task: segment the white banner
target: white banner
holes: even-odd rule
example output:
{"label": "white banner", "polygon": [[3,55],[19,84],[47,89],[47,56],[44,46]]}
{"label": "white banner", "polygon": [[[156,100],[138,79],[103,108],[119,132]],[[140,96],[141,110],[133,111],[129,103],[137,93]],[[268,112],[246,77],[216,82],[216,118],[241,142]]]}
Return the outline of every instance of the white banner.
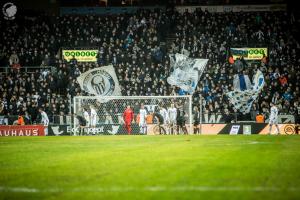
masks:
{"label": "white banner", "polygon": [[78,82],[82,90],[90,94],[93,94],[99,96],[121,96],[121,92],[118,80],[113,65],[108,65],[110,66],[106,66],[98,68],[93,69],[81,74],[77,79]]}
{"label": "white banner", "polygon": [[208,59],[197,59],[189,58],[187,55],[181,54],[170,55],[170,64],[174,71],[173,71],[167,79],[167,81],[170,85],[174,85],[179,87],[183,90],[191,94],[193,93],[203,72],[208,61]]}

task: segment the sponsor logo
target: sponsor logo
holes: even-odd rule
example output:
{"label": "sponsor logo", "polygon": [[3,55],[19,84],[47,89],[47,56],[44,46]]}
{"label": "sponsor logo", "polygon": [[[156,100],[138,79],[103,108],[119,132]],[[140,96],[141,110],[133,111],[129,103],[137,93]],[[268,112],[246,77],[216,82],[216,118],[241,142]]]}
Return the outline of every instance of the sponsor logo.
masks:
{"label": "sponsor logo", "polygon": [[93,133],[102,134],[100,133],[105,133],[116,134],[118,132],[120,125],[109,125],[109,127],[107,126],[102,126],[95,128],[85,128],[85,132]]}
{"label": "sponsor logo", "polygon": [[288,135],[293,134],[297,133],[296,132],[296,126],[292,125],[286,125],[284,128],[284,133]]}
{"label": "sponsor logo", "polygon": [[263,58],[263,57],[268,55],[268,51],[267,48],[231,48],[230,50],[234,60],[238,59],[236,58],[244,57],[245,60],[259,60]]}
{"label": "sponsor logo", "polygon": [[[114,135],[118,133],[119,129],[122,125],[112,125],[106,124],[108,125],[104,125],[94,128],[87,128],[89,127],[84,128],[84,132],[87,133],[100,134],[107,133],[112,134]],[[71,133],[71,132],[75,133],[79,133],[80,129],[77,127],[78,128],[74,128],[70,126],[61,126],[62,129],[66,129],[66,133]],[[62,133],[64,132],[62,131],[61,131]],[[55,135],[54,131],[53,132]]]}
{"label": "sponsor logo", "polygon": [[112,125],[112,130],[108,130],[107,132],[114,135],[115,134],[117,133],[120,126],[118,126]]}
{"label": "sponsor logo", "polygon": [[0,136],[38,136],[38,129],[18,129],[20,130],[16,129],[13,129],[9,130],[0,130]]}
{"label": "sponsor logo", "polygon": [[251,135],[251,125],[243,125],[243,134],[246,135]]}
{"label": "sponsor logo", "polygon": [[97,71],[92,71],[87,75],[83,81],[83,89],[92,93],[105,96],[107,95],[108,96],[112,95],[115,89],[115,83],[111,75],[107,72],[103,70],[95,70]]}
{"label": "sponsor logo", "polygon": [[0,125],[0,136],[44,136],[45,134],[43,125],[25,125],[21,126],[15,125]]}
{"label": "sponsor logo", "polygon": [[96,62],[97,60],[98,50],[62,50],[62,52],[63,58],[69,62],[74,56],[78,62]]}
{"label": "sponsor logo", "polygon": [[9,2],[7,3],[5,3],[2,8],[2,12],[4,16],[5,19],[8,20],[14,20],[15,18],[16,12],[17,14],[17,9],[16,5],[12,4],[14,3]]}
{"label": "sponsor logo", "polygon": [[230,134],[231,135],[237,135],[240,128],[240,125],[234,125],[231,127]]}
{"label": "sponsor logo", "polygon": [[64,132],[63,131],[59,131],[60,127],[61,126],[51,126],[51,128],[54,134],[54,135],[58,136],[56,135],[60,135]]}

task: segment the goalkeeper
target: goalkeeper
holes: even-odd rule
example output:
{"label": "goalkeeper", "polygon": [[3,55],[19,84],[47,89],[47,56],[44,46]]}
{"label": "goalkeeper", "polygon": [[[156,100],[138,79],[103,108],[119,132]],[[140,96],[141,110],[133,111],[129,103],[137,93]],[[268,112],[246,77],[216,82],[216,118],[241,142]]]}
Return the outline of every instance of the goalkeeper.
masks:
{"label": "goalkeeper", "polygon": [[125,128],[127,131],[128,135],[130,135],[132,130],[131,128],[131,124],[134,117],[134,113],[130,106],[128,105],[123,114],[123,119],[125,123]]}

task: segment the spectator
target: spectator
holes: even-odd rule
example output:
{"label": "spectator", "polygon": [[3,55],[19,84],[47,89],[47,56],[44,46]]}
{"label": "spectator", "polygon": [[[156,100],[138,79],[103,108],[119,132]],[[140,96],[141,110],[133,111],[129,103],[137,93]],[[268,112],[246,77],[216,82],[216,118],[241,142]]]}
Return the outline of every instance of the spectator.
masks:
{"label": "spectator", "polygon": [[[252,12],[209,13],[197,10],[192,13],[179,13],[167,9],[166,11],[158,10],[141,10],[136,13],[110,16],[58,16],[53,20],[51,16],[43,15],[31,17],[25,16],[17,19],[14,26],[7,26],[0,34],[3,39],[0,54],[0,63],[18,63],[22,66],[28,65],[46,67],[52,64],[55,69],[50,71],[43,69],[42,74],[40,72],[32,74],[11,70],[6,74],[0,73],[0,99],[5,105],[5,112],[12,114],[18,114],[18,110],[25,110],[31,116],[33,123],[36,119],[38,106],[46,106],[45,110],[55,115],[70,113],[67,99],[76,95],[84,95],[79,86],[76,79],[80,74],[96,67],[111,64],[115,67],[123,95],[177,95],[180,90],[169,85],[166,81],[170,71],[169,53],[179,53],[184,49],[189,51],[191,57],[209,58],[206,70],[200,80],[193,98],[194,102],[199,101],[199,95],[205,97],[207,110],[214,113],[219,112],[223,113],[229,103],[224,94],[232,89],[233,76],[236,71],[243,71],[248,69],[263,69],[267,85],[261,93],[257,108],[252,107],[252,111],[262,111],[267,109],[270,102],[274,100],[286,110],[287,106],[299,101],[299,79],[300,75],[298,53],[299,55],[299,43],[296,38],[297,23],[291,24],[285,12],[267,12],[263,14]],[[263,65],[255,64],[246,65],[242,58],[231,66],[225,54],[229,47],[255,47],[260,46],[268,46],[269,55],[267,61],[263,61]],[[59,49],[64,46],[76,47],[83,46],[96,46],[99,50],[97,63],[81,63],[74,58],[68,63],[56,56]],[[168,50],[159,44],[171,35],[174,39]],[[230,105],[228,112],[235,112]],[[249,77],[253,76],[252,70],[249,70]],[[23,98],[22,103],[19,97]]]}

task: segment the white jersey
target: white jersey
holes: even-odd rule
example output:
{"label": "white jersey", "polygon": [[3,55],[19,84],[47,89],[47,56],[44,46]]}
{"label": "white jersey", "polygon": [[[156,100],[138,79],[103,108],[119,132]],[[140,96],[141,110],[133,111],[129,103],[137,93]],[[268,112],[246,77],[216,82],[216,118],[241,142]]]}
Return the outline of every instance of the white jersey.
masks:
{"label": "white jersey", "polygon": [[96,126],[96,123],[97,113],[95,109],[91,108],[91,113],[90,120],[91,126]]}
{"label": "white jersey", "polygon": [[277,124],[278,122],[278,108],[276,106],[272,106],[270,110],[270,115],[269,124]]}
{"label": "white jersey", "polygon": [[49,122],[49,119],[45,111],[42,111],[41,114],[41,118],[42,116],[41,122],[46,126],[48,126]]}
{"label": "white jersey", "polygon": [[160,113],[160,114],[163,118],[164,124],[166,124],[169,119],[167,110],[164,108],[163,108],[159,111]]}
{"label": "white jersey", "polygon": [[140,109],[139,113],[140,115],[140,117],[139,126],[143,126],[146,125],[146,121],[147,111],[144,109]]}
{"label": "white jersey", "polygon": [[177,109],[175,108],[169,108],[168,110],[168,114],[170,122],[171,123],[176,123],[177,113]]}
{"label": "white jersey", "polygon": [[83,113],[84,117],[85,121],[86,119],[86,126],[89,126],[90,124],[90,117],[88,112],[86,111],[84,111],[84,115]]}

